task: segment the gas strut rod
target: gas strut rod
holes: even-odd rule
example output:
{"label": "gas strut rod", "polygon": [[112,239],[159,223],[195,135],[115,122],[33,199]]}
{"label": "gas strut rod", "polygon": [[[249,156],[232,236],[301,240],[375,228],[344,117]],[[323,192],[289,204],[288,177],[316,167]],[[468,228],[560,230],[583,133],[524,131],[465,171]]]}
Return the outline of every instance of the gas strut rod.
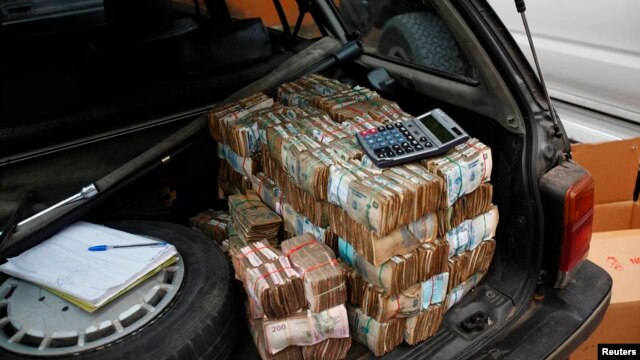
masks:
{"label": "gas strut rod", "polygon": [[515,4],[518,12],[520,13],[531,50],[533,57],[535,63],[542,87],[543,92],[549,107],[549,111],[551,115],[554,126],[555,137],[561,137],[560,126],[556,115],[553,109],[550,98],[541,69],[535,48],[533,42],[526,17],[525,13],[526,7],[524,0],[515,0]]}

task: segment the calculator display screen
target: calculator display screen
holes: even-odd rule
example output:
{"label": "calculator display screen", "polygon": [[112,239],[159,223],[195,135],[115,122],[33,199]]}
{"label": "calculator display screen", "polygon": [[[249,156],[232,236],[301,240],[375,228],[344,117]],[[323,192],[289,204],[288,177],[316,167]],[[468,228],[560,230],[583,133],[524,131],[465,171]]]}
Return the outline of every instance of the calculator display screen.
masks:
{"label": "calculator display screen", "polygon": [[446,143],[454,139],[454,135],[447,129],[435,118],[431,115],[428,115],[420,119],[423,125],[433,133],[442,143]]}

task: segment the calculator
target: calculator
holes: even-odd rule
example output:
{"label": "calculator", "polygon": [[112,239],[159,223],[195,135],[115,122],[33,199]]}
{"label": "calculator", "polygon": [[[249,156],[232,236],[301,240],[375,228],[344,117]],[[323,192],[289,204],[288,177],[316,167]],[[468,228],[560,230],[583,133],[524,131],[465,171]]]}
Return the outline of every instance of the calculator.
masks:
{"label": "calculator", "polygon": [[469,135],[451,118],[440,109],[435,109],[413,119],[358,132],[356,136],[359,143],[376,166],[383,168],[435,156],[446,152],[455,146],[469,139]]}

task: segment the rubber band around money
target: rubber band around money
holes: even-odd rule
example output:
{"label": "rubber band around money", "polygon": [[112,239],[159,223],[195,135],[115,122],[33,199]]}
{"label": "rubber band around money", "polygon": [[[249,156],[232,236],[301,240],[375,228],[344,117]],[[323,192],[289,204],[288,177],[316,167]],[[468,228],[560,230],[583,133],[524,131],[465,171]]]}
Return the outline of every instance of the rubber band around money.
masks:
{"label": "rubber band around money", "polygon": [[287,270],[291,270],[295,272],[295,271],[296,270],[289,266],[285,267],[281,267],[267,273],[266,273],[254,280],[253,288],[254,292],[252,293],[257,294],[257,290],[256,288],[258,281],[265,279],[266,277],[276,273],[282,272]]}
{"label": "rubber band around money", "polygon": [[306,275],[306,274],[312,271],[327,265],[335,264],[339,262],[338,261],[337,259],[331,259],[329,261],[315,265],[302,271],[302,277],[303,281]]}
{"label": "rubber band around money", "polygon": [[[264,244],[260,244],[264,246],[260,247],[257,247],[252,250],[241,254],[243,255],[239,256],[240,259],[244,258],[251,254],[255,253],[263,249],[269,249],[272,247],[266,246]],[[250,247],[252,246],[247,246]]]}
{"label": "rubber band around money", "polygon": [[319,243],[314,239],[309,241],[294,247],[284,254],[288,257],[293,253],[308,245],[314,244],[315,243]]}

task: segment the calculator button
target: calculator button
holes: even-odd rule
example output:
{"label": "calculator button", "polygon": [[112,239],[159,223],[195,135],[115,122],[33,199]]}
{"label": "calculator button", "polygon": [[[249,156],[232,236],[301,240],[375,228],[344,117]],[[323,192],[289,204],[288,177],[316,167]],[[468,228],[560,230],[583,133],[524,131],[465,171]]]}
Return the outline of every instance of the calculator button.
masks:
{"label": "calculator button", "polygon": [[368,130],[369,134],[376,134],[377,132],[378,131],[374,128]]}
{"label": "calculator button", "polygon": [[432,147],[433,146],[432,143],[428,142],[424,145],[427,147]]}
{"label": "calculator button", "polygon": [[376,142],[373,140],[368,139],[369,140],[366,140],[368,144],[372,145]]}
{"label": "calculator button", "polygon": [[399,149],[395,151],[397,155],[404,155],[405,153],[406,152],[402,149]]}
{"label": "calculator button", "polygon": [[415,151],[411,148],[406,148],[404,149],[407,154],[410,153],[414,152]]}
{"label": "calculator button", "polygon": [[386,125],[386,129],[389,130],[393,130],[394,128],[395,127],[391,124],[387,124],[389,125]]}
{"label": "calculator button", "polygon": [[413,136],[409,135],[406,137],[408,140],[415,140],[415,138]]}
{"label": "calculator button", "polygon": [[399,130],[403,132],[406,131],[407,131],[405,127],[404,126],[400,126],[399,129]]}
{"label": "calculator button", "polygon": [[427,138],[423,136],[424,137],[419,138],[419,141],[424,142],[428,141],[427,140]]}
{"label": "calculator button", "polygon": [[376,154],[377,158],[382,159],[382,158],[386,158],[385,154],[381,152],[382,153],[378,153]]}
{"label": "calculator button", "polygon": [[416,145],[415,148],[417,150],[422,150],[424,149],[422,145]]}
{"label": "calculator button", "polygon": [[393,145],[399,143],[394,139],[392,139],[388,141],[390,145]]}
{"label": "calculator button", "polygon": [[385,141],[381,142],[379,142],[379,146],[383,147],[387,147],[389,144]]}
{"label": "calculator button", "polygon": [[393,146],[392,144],[392,149],[398,151],[396,150],[401,149],[400,145],[396,144],[394,144]]}
{"label": "calculator button", "polygon": [[405,136],[410,136],[410,133],[408,131],[404,131],[401,133]]}
{"label": "calculator button", "polygon": [[386,131],[386,128],[384,126],[381,126],[376,129],[380,132],[382,132]]}
{"label": "calculator button", "polygon": [[402,145],[401,146],[405,148],[412,147],[408,144],[410,143],[404,142],[400,144]]}
{"label": "calculator button", "polygon": [[385,152],[393,151],[392,150],[391,148],[387,146],[388,147],[383,147],[381,150]]}
{"label": "calculator button", "polygon": [[364,130],[360,132],[360,135],[365,136],[367,136],[369,134],[367,130]]}
{"label": "calculator button", "polygon": [[411,143],[411,145],[416,146],[420,144],[416,141],[414,140],[413,140],[409,143]]}
{"label": "calculator button", "polygon": [[394,157],[395,155],[395,153],[394,152],[390,150],[391,151],[387,151],[385,154],[386,156],[390,158],[390,157]]}
{"label": "calculator button", "polygon": [[402,127],[402,123],[401,122],[397,122],[396,124],[395,122],[395,127],[398,128]]}
{"label": "calculator button", "polygon": [[419,136],[420,134],[420,132],[416,131],[414,131],[414,135]]}
{"label": "calculator button", "polygon": [[407,127],[411,127],[410,128],[414,126],[412,124],[408,124]]}
{"label": "calculator button", "polygon": [[396,134],[393,136],[397,139],[402,139],[402,135],[400,134]]}

